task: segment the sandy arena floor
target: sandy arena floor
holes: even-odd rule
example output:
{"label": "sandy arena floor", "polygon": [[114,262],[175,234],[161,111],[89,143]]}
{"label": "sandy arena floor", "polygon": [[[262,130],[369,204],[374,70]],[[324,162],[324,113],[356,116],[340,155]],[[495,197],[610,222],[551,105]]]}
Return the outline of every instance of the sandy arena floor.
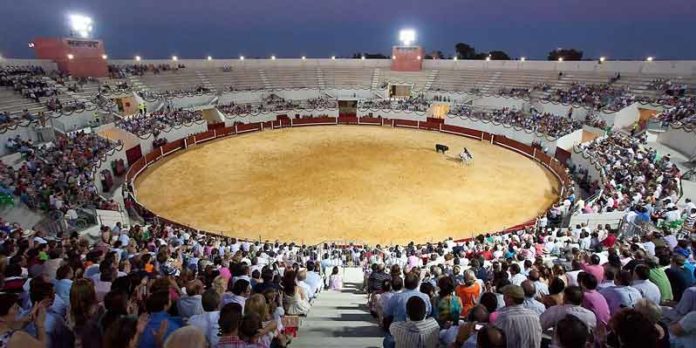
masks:
{"label": "sandy arena floor", "polygon": [[[461,238],[516,225],[530,219],[547,208],[557,198],[558,182],[552,174],[531,160],[500,147],[461,137],[426,131],[362,126],[309,127],[268,131],[219,140],[173,155],[144,172],[135,182],[139,201],[161,216],[205,230],[220,232],[242,238],[316,243],[324,241],[357,241],[380,243],[439,241],[448,237]],[[473,165],[464,166],[455,158],[464,145],[468,147],[474,156]],[[447,144],[450,149],[446,156],[433,151],[436,143]]]}

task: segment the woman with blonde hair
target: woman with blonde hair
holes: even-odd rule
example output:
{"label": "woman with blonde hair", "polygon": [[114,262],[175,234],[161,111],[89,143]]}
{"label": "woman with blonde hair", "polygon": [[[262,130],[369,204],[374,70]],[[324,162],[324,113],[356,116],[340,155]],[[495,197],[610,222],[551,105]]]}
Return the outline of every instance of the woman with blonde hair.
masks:
{"label": "woman with blonde hair", "polygon": [[273,339],[279,336],[280,330],[282,330],[282,323],[278,320],[274,320],[270,313],[269,306],[265,296],[261,294],[254,294],[247,299],[244,308],[244,316],[254,315],[258,315],[262,322],[262,328],[267,334],[260,338],[262,344],[270,346]]}
{"label": "woman with blonde hair", "polygon": [[201,330],[193,326],[185,326],[174,331],[168,336],[164,344],[164,348],[206,348],[208,345],[205,337]]}
{"label": "woman with blonde hair", "polygon": [[218,277],[215,277],[212,283],[212,288],[221,296],[224,294],[227,289],[228,281],[229,280],[221,276],[216,276]]}

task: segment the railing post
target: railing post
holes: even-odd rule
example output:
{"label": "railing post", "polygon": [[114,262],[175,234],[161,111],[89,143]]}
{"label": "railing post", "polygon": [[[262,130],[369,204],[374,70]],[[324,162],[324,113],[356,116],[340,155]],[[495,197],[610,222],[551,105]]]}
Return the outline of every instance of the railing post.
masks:
{"label": "railing post", "polygon": [[235,135],[238,134],[238,130],[236,122],[234,126]]}

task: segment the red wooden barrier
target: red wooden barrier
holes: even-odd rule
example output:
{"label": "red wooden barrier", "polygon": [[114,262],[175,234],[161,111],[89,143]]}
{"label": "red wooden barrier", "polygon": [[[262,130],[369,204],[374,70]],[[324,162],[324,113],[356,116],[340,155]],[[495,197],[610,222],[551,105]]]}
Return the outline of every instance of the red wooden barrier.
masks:
{"label": "red wooden barrier", "polygon": [[252,131],[257,131],[261,130],[261,126],[260,123],[249,123],[247,124],[238,124],[236,125],[238,133]]}
{"label": "red wooden barrier", "polygon": [[417,128],[419,123],[418,121],[408,120],[398,119],[394,119],[393,122],[393,126],[396,127],[410,127]]}
{"label": "red wooden barrier", "polygon": [[339,116],[338,119],[338,123],[341,124],[358,124],[358,117],[356,116]]}
{"label": "red wooden barrier", "polygon": [[336,122],[336,118],[334,117],[330,117],[325,116],[321,117],[317,117],[305,118],[293,119],[292,123],[294,124],[292,125],[301,125],[324,124],[335,124]]}
{"label": "red wooden barrier", "polygon": [[216,135],[215,131],[213,130],[210,130],[196,134],[196,139],[197,143],[201,143],[207,141],[215,139]]}
{"label": "red wooden barrier", "polygon": [[381,124],[382,122],[382,118],[377,117],[373,117],[365,116],[366,117],[361,117],[359,120],[361,124]]}

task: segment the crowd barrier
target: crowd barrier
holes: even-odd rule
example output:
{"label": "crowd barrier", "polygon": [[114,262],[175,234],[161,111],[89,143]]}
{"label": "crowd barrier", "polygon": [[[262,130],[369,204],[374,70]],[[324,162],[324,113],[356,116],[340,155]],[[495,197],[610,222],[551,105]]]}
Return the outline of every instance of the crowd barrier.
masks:
{"label": "crowd barrier", "polygon": [[[133,163],[126,174],[126,182],[131,186],[133,194],[130,199],[134,208],[142,215],[151,217],[165,223],[217,236],[224,236],[223,234],[210,231],[201,231],[193,227],[161,217],[154,213],[138,202],[134,182],[138,175],[154,163],[171,154],[197,144],[234,135],[273,129],[319,125],[355,125],[382,126],[398,128],[407,128],[434,131],[466,137],[486,142],[506,148],[536,161],[548,169],[559,181],[561,188],[559,195],[562,199],[566,187],[570,185],[572,180],[565,167],[556,159],[547,155],[539,149],[516,141],[501,135],[497,135],[473,129],[439,123],[398,119],[387,119],[379,117],[365,117],[345,116],[333,117],[323,116],[323,117],[289,119],[251,123],[237,123],[230,127],[213,129],[170,142],[153,150]],[[493,233],[507,233],[517,231],[535,225],[536,219],[532,219],[517,225]],[[472,238],[463,238],[455,241],[466,241]]]}

